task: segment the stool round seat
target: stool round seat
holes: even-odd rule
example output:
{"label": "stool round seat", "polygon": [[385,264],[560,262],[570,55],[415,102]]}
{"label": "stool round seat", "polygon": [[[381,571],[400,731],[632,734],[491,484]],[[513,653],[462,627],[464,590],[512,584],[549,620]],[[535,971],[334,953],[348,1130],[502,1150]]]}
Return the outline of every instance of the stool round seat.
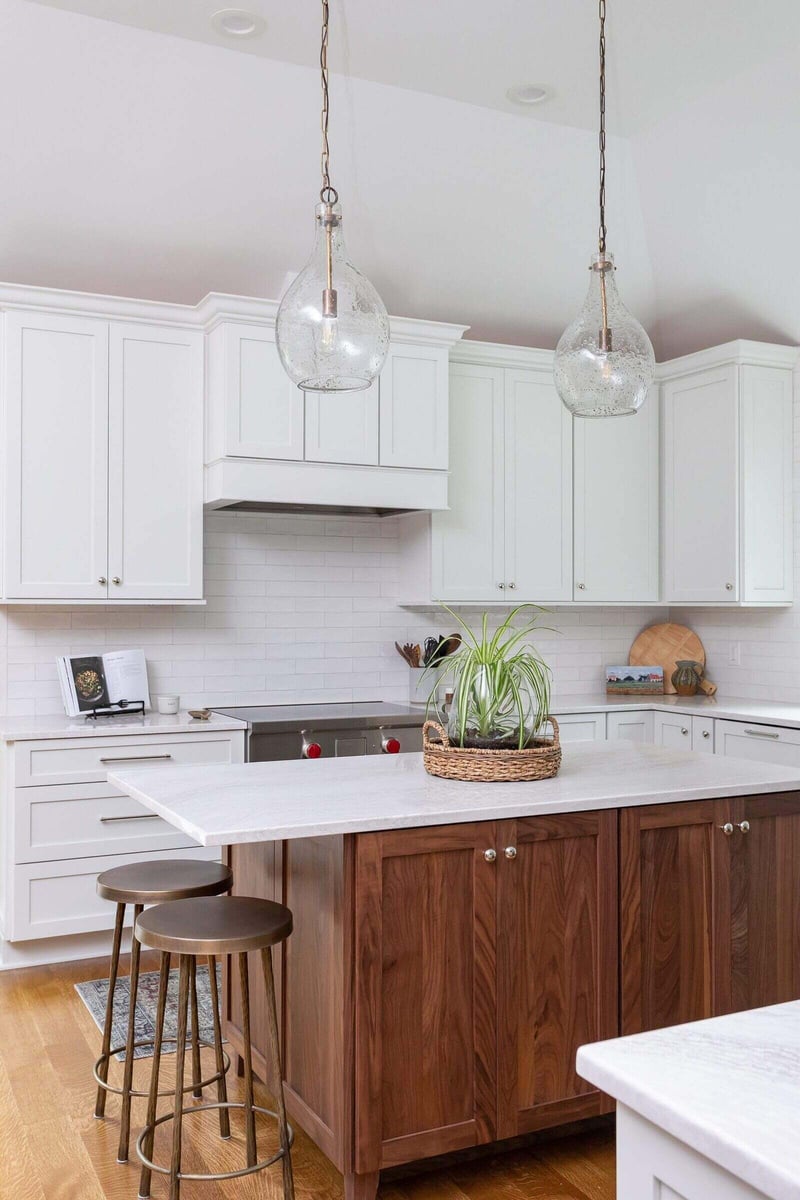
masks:
{"label": "stool round seat", "polygon": [[218,862],[199,860],[169,859],[137,862],[116,867],[103,872],[97,877],[97,892],[100,897],[121,904],[156,905],[197,896],[217,896],[233,886],[233,873],[227,866]]}
{"label": "stool round seat", "polygon": [[291,911],[284,906],[264,899],[248,897],[207,896],[175,901],[150,908],[137,918],[135,930],[136,937],[143,945],[166,952],[187,955],[239,954],[270,947],[287,939],[292,932],[293,920]]}

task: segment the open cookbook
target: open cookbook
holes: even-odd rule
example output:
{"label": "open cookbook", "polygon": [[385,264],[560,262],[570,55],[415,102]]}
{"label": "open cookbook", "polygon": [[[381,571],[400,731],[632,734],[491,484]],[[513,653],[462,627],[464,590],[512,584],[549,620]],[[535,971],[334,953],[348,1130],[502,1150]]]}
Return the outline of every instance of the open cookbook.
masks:
{"label": "open cookbook", "polygon": [[143,650],[122,650],[91,656],[58,656],[56,662],[65,710],[70,717],[118,704],[122,701],[133,702],[144,702],[145,710],[150,708],[150,700],[145,656]]}

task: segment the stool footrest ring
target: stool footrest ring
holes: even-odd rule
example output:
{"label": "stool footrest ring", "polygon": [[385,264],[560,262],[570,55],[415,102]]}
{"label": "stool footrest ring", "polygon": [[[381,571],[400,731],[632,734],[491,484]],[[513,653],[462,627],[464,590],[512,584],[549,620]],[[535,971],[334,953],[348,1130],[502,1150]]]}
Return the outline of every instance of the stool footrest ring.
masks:
{"label": "stool footrest ring", "polygon": [[[288,1151],[280,1148],[274,1155],[253,1165],[234,1171],[219,1173],[194,1174],[179,1172],[177,1176],[178,1180],[207,1181],[221,1181],[250,1175],[269,1167],[284,1158]],[[141,1131],[136,1143],[136,1152],[143,1165],[150,1170],[166,1175],[170,1175],[170,1168],[156,1164],[145,1156],[142,1148],[145,1138],[160,1125],[174,1119],[174,1113],[170,1112],[160,1117]],[[228,1109],[246,1110],[247,1106],[240,1102],[220,1102],[193,1106],[181,1110],[183,1116],[211,1110]],[[253,1104],[253,1112],[278,1119],[278,1114],[273,1111]],[[294,1141],[294,1129],[288,1125],[289,1143],[289,1151]]]}
{"label": "stool footrest ring", "polygon": [[[98,1085],[108,1092],[115,1094],[122,1095],[125,1089],[112,1085],[100,1077],[99,1070],[100,1066],[118,1053],[126,1051],[127,1047],[123,1045],[109,1050],[106,1054],[102,1054],[96,1061],[93,1068],[93,1076]],[[183,1088],[181,1092],[186,1093],[198,1088],[209,1087],[218,1081],[230,1070],[231,1062],[228,1053],[223,1050],[224,1067],[222,1072],[217,1072],[196,1084],[190,1080]],[[133,1047],[154,1047],[154,1039],[135,1040]],[[130,1093],[132,1097],[149,1097],[149,1090],[141,1090],[131,1089]],[[214,1043],[202,1038],[198,1038],[199,1045],[204,1048],[214,1050]],[[176,1090],[172,1087],[163,1091],[158,1091],[158,1097],[174,1096]],[[176,1044],[176,1038],[164,1038],[161,1044]]]}

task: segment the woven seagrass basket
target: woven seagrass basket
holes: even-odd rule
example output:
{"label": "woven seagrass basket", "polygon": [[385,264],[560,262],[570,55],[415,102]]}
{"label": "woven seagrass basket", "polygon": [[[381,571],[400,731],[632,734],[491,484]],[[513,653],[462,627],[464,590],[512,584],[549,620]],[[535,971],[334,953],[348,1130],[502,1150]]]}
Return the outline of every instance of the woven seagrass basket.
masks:
{"label": "woven seagrass basket", "polygon": [[[499,749],[462,748],[451,745],[447,732],[439,722],[426,721],[423,727],[423,760],[426,771],[434,776],[463,781],[502,782],[515,782],[541,780],[555,776],[560,768],[562,757],[558,722],[551,716],[548,720],[554,731],[552,739],[537,738],[534,745],[523,749]],[[439,740],[431,740],[430,731],[436,731]]]}

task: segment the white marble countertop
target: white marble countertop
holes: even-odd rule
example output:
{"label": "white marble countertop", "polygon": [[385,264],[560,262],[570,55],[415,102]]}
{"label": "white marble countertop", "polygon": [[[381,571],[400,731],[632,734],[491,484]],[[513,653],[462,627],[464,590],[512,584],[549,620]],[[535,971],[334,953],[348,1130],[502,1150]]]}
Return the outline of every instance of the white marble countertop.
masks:
{"label": "white marble countertop", "polygon": [[211,731],[229,731],[247,728],[246,722],[214,714],[207,720],[192,719],[185,710],[170,716],[151,711],[138,716],[91,719],[61,715],[18,717],[0,717],[0,740],[7,742],[84,737],[115,737],[120,735],[180,733],[201,733]]}
{"label": "white marble countertop", "polygon": [[202,844],[209,846],[463,822],[800,789],[800,769],[637,744],[623,741],[572,743],[564,747],[562,769],[556,778],[528,783],[466,783],[435,778],[425,773],[421,753],[221,765],[151,767],[113,771],[108,780]]}
{"label": "white marble countertop", "polygon": [[652,1123],[688,1145],[773,1200],[800,1200],[800,1002],[794,1002],[584,1046],[578,1051],[577,1066],[580,1075]]}
{"label": "white marble countertop", "polygon": [[800,705],[716,696],[711,698],[703,696],[684,698],[672,695],[636,697],[632,696],[608,696],[603,692],[591,697],[578,698],[574,700],[554,699],[550,709],[557,718],[560,714],[618,711],[653,711],[676,712],[687,715],[700,715],[714,718],[780,725],[793,728],[800,728]]}

